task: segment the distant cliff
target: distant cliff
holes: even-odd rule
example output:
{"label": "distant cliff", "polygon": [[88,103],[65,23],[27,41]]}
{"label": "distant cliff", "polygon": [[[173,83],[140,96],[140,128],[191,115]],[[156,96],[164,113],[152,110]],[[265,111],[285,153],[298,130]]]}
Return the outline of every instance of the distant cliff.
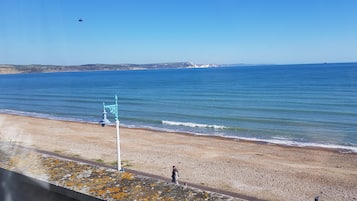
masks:
{"label": "distant cliff", "polygon": [[27,65],[0,64],[0,74],[5,74],[28,73],[39,73],[60,72],[66,72],[89,71],[100,71],[123,70],[143,70],[150,69],[185,68],[198,68],[211,67],[215,67],[218,65],[210,64],[195,64],[191,62],[178,62],[174,63],[167,63],[145,64],[96,64],[74,65],[39,65],[35,64]]}

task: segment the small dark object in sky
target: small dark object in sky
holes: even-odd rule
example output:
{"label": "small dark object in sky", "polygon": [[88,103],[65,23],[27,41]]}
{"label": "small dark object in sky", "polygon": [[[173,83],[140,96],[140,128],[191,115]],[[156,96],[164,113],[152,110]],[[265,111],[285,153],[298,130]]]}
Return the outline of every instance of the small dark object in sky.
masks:
{"label": "small dark object in sky", "polygon": [[79,20],[78,18],[78,22],[82,22],[84,20],[80,18]]}

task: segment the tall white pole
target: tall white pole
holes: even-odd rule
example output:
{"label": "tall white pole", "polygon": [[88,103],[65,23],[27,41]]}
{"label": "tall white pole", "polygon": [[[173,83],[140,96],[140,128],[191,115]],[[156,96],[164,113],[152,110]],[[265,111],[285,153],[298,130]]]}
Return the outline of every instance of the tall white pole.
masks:
{"label": "tall white pole", "polygon": [[115,95],[115,104],[113,105],[105,105],[104,101],[103,104],[103,111],[104,109],[103,116],[103,120],[101,121],[100,122],[102,126],[106,125],[106,124],[110,123],[108,119],[106,117],[106,113],[105,109],[109,109],[111,113],[115,115],[116,124],[117,138],[117,160],[118,166],[117,164],[118,171],[122,171],[121,165],[120,152],[120,142],[119,125],[119,115],[118,106],[117,95]]}
{"label": "tall white pole", "polygon": [[120,150],[120,139],[119,126],[119,122],[120,124],[119,120],[116,120],[116,124],[117,138],[117,160],[118,166],[117,164],[118,171],[121,171],[122,170],[121,165]]}

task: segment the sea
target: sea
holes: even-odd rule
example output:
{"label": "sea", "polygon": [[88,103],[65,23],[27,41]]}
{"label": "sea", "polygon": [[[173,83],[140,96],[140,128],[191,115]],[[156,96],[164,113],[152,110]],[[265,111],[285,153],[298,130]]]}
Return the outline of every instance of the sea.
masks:
{"label": "sea", "polygon": [[[267,65],[241,65],[225,67],[199,68],[107,71],[46,73],[16,74],[0,75],[0,113],[11,114],[80,122],[98,123],[102,119],[103,102],[107,105],[115,104],[115,96],[117,94],[120,125],[131,128],[141,128],[173,132],[189,133],[195,135],[221,136],[238,140],[251,140],[257,142],[279,144],[291,146],[307,146],[337,149],[357,153],[357,63],[328,63],[326,64]],[[109,120],[114,121],[114,116],[107,110]]]}

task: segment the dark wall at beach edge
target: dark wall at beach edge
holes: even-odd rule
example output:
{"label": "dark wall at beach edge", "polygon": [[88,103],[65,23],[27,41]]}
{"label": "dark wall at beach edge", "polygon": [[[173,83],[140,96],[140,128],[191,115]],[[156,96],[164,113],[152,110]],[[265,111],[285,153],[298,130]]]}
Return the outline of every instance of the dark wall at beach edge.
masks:
{"label": "dark wall at beach edge", "polygon": [[213,67],[218,66],[214,64],[195,64],[191,62],[176,62],[174,63],[167,63],[145,64],[96,64],[74,65],[40,65],[36,64],[26,65],[2,64],[0,64],[0,74],[6,74],[29,73],[40,73],[61,72],[66,72],[89,71],[100,71],[123,70],[136,70],[157,69],[180,68],[190,68]]}

